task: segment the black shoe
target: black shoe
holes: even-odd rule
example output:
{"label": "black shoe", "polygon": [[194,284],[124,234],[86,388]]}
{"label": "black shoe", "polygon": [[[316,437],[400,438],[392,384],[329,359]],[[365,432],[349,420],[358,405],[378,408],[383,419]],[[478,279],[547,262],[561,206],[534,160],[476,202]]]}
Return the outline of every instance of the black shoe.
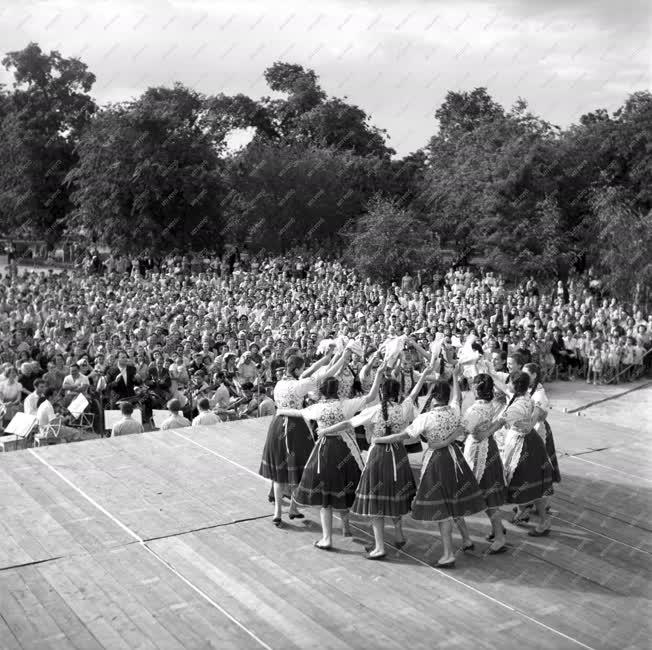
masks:
{"label": "black shoe", "polygon": [[443,563],[439,563],[435,564],[435,567],[441,569],[451,569],[455,567],[455,560],[451,560],[451,561]]}
{"label": "black shoe", "polygon": [[299,519],[304,519],[305,517],[305,515],[301,513],[296,513],[298,514],[290,514],[288,515],[290,520]]}
{"label": "black shoe", "polygon": [[468,551],[472,551],[476,548],[475,547],[474,543],[469,544],[471,545],[463,546],[462,549],[464,552]]}
{"label": "black shoe", "polygon": [[[489,541],[493,542],[495,538],[495,535],[492,533],[488,534],[485,539],[488,541]],[[503,535],[506,535],[507,533],[506,529],[503,527],[502,529]]]}
{"label": "black shoe", "polygon": [[276,527],[280,527],[282,524],[282,518],[278,517],[279,518],[273,518],[272,522]]}
{"label": "black shoe", "polygon": [[506,545],[504,545],[499,548],[495,550],[489,549],[487,552],[488,555],[493,555],[506,553],[508,549]]}

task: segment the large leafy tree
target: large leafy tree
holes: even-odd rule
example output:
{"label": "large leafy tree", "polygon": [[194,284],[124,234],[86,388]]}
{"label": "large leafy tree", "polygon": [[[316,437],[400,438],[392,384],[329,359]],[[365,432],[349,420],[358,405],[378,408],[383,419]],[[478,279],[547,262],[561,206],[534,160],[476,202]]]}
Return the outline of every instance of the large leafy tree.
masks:
{"label": "large leafy tree", "polygon": [[301,143],[260,142],[252,144],[230,161],[228,178],[230,190],[226,201],[227,217],[224,235],[229,240],[246,241],[254,247],[278,251],[302,242],[329,242],[338,236],[344,226],[358,217],[370,195],[376,190],[379,179],[375,174],[374,159],[358,157],[347,151]]}
{"label": "large leafy tree", "polygon": [[350,229],[348,235],[349,242],[345,255],[347,259],[363,276],[376,278],[386,282],[398,281],[406,271],[436,268],[441,257],[438,238],[434,230],[421,220],[408,208],[404,207],[399,201],[376,196],[369,202],[367,212]]}
{"label": "large leafy tree", "polygon": [[146,250],[162,253],[175,250],[211,250],[221,247],[221,202],[223,198],[222,163],[218,155],[222,142],[216,135],[208,118],[205,97],[178,84],[171,88],[150,88],[136,101],[108,108],[99,113],[82,135],[78,144],[79,162],[66,179],[75,188],[72,196],[75,206],[73,225],[85,229],[89,235],[128,252]]}
{"label": "large leafy tree", "polygon": [[428,165],[423,175],[422,190],[415,201],[418,211],[436,227],[446,245],[454,250],[457,261],[466,261],[473,252],[486,253],[493,265],[508,275],[553,272],[563,278],[576,258],[574,238],[568,236],[557,196],[555,170],[558,165],[556,149],[558,129],[529,112],[524,101],[520,100],[507,112],[490,98],[482,88],[472,93],[450,93],[443,108],[438,111],[444,130],[432,138],[428,150]]}
{"label": "large leafy tree", "polygon": [[75,58],[65,58],[57,50],[46,54],[36,43],[30,43],[25,49],[8,53],[2,60],[3,66],[14,74],[14,83],[11,93],[3,93],[0,113],[2,137],[0,141],[0,209],[8,231],[27,235],[28,231],[45,237],[48,242],[54,242],[63,231],[70,206],[69,191],[63,180],[77,160],[75,147],[78,136],[97,108],[89,93],[96,78],[84,63]]}
{"label": "large leafy tree", "polygon": [[622,299],[634,302],[639,301],[647,303],[652,292],[652,258],[649,253],[652,249],[652,211],[643,212],[637,208],[636,198],[632,198],[632,193],[622,188],[610,187],[596,191],[592,198],[592,202],[596,218],[595,229],[594,264],[605,280],[607,288]]}

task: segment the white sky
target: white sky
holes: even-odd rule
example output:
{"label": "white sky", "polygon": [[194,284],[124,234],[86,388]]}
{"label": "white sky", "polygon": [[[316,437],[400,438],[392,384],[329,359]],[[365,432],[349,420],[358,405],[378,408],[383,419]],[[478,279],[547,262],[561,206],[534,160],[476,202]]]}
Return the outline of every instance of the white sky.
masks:
{"label": "white sky", "polygon": [[[256,98],[270,94],[263,77],[264,69],[279,59],[314,69],[328,95],[345,96],[369,113],[374,124],[389,131],[391,145],[402,155],[425,145],[436,129],[434,114],[448,90],[468,90],[484,84],[495,99],[508,108],[520,95],[529,101],[530,109],[555,123],[566,127],[584,113],[602,107],[614,111],[630,92],[652,88],[652,2],[641,0],[450,0],[211,0],[116,0],[108,3],[91,0],[52,0],[45,2],[2,0],[0,7],[0,40],[3,52],[20,49],[33,39],[45,50],[57,49],[65,56],[79,56],[98,77],[92,93],[100,103],[134,98],[149,86],[181,82],[205,93],[244,93]],[[11,82],[6,70],[0,70],[0,81]]]}

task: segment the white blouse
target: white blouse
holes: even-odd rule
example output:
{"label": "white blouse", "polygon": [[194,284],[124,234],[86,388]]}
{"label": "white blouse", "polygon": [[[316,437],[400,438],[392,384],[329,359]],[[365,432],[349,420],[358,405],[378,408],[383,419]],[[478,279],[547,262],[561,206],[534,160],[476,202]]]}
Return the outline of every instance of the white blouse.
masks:
{"label": "white blouse", "polygon": [[[372,439],[401,432],[407,426],[413,421],[418,414],[418,409],[411,398],[407,398],[400,404],[389,404],[387,412],[387,421],[384,420],[382,410],[382,404],[377,404],[366,409],[352,419],[351,423],[353,427],[364,426],[369,433],[368,437]],[[387,433],[387,426],[390,430],[390,434]]]}
{"label": "white blouse", "polygon": [[310,377],[297,379],[291,379],[285,378],[278,381],[274,389],[274,400],[278,408],[302,409],[303,401],[308,394],[317,392],[320,383],[326,372],[326,368],[322,368],[315,372]]}
{"label": "white blouse", "polygon": [[448,405],[443,407],[437,407],[426,413],[420,414],[408,428],[404,432],[411,438],[416,439],[423,435],[429,442],[440,442],[448,438],[460,428],[460,411],[458,405]]}

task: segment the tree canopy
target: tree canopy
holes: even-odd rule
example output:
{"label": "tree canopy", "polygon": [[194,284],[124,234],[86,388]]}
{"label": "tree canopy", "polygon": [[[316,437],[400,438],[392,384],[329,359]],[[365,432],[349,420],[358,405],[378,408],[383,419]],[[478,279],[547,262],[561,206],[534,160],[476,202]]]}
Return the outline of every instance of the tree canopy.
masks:
{"label": "tree canopy", "polygon": [[[533,113],[523,97],[506,109],[483,87],[448,92],[433,116],[433,134],[424,134],[424,147],[400,158],[388,144],[388,136],[363,109],[343,97],[330,96],[315,71],[296,63],[276,61],[263,72],[270,94],[256,99],[243,94],[205,95],[182,85],[149,88],[133,101],[99,107],[90,94],[96,78],[82,61],[31,43],[24,50],[8,52],[1,62],[15,79],[11,87],[0,86],[0,212],[5,236],[42,236],[52,243],[65,234],[81,234],[128,251],[215,250],[230,242],[278,251],[301,241],[344,248],[361,271],[389,279],[420,266],[437,265],[429,251],[446,248],[459,263],[481,254],[489,265],[510,277],[525,274],[563,278],[572,270],[594,266],[609,274],[611,290],[624,295],[634,285],[649,289],[649,233],[652,204],[652,93],[633,92],[614,113],[598,107],[564,130]],[[229,136],[238,129],[252,129],[254,139],[238,151],[229,150]],[[637,276],[627,267],[625,260],[636,260]]]}

